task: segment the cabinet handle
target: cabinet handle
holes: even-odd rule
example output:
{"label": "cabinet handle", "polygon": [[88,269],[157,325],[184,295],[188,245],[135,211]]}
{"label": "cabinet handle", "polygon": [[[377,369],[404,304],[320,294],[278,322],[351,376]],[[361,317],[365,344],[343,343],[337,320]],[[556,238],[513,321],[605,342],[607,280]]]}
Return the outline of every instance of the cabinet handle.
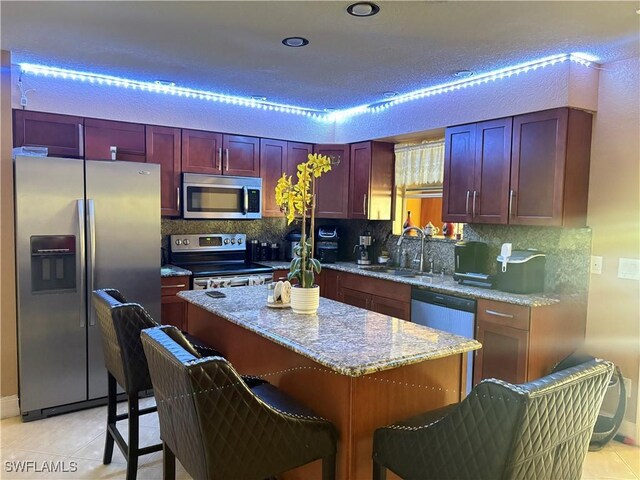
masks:
{"label": "cabinet handle", "polygon": [[186,284],[178,284],[174,285],[163,285],[162,284],[161,289],[170,288],[185,288],[186,286]]}
{"label": "cabinet handle", "polygon": [[218,152],[218,162],[216,168],[216,169],[221,171],[222,169],[222,147],[219,147]]}
{"label": "cabinet handle", "polygon": [[491,310],[485,310],[485,311],[487,314],[505,318],[509,318],[513,319],[515,315],[507,314]]}
{"label": "cabinet handle", "polygon": [[466,197],[465,214],[468,215],[469,213],[469,204],[470,192],[468,189],[466,193]]}
{"label": "cabinet handle", "polygon": [[475,219],[476,213],[476,203],[477,191],[474,190],[473,192],[472,207],[472,217],[474,217]]}
{"label": "cabinet handle", "polygon": [[79,155],[80,157],[84,157],[84,137],[83,124],[79,123],[78,126],[78,131],[79,151]]}
{"label": "cabinet handle", "polygon": [[110,152],[112,162],[117,160],[117,146],[112,145],[111,147],[110,145]]}
{"label": "cabinet handle", "polygon": [[178,187],[176,188],[177,196],[177,209],[179,213],[181,209],[180,188],[180,187]]}
{"label": "cabinet handle", "polygon": [[229,169],[229,148],[225,149],[225,157],[226,165],[225,170],[228,171]]}
{"label": "cabinet handle", "polygon": [[367,194],[365,193],[363,197],[363,212],[366,217],[367,214]]}
{"label": "cabinet handle", "polygon": [[514,194],[515,194],[514,190],[510,190],[509,199],[508,212],[508,216],[511,217],[512,215],[512,210]]}

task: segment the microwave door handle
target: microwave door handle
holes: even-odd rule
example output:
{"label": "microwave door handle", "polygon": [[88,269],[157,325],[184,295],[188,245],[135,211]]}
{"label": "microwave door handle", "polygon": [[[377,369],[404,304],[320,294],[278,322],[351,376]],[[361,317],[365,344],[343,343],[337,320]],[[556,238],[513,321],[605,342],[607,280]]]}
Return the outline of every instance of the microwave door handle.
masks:
{"label": "microwave door handle", "polygon": [[245,216],[248,212],[248,206],[249,202],[248,197],[248,190],[246,186],[242,186],[243,196],[243,213]]}

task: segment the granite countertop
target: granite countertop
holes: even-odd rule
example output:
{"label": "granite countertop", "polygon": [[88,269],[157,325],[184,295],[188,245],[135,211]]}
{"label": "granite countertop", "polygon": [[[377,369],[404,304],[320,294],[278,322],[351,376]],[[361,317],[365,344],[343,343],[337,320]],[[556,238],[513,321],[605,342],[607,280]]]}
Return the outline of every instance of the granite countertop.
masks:
{"label": "granite countertop", "polygon": [[190,270],[184,269],[170,264],[166,264],[161,267],[161,277],[189,276],[191,277],[192,273]]}
{"label": "granite countertop", "polygon": [[[380,271],[370,270],[358,266],[352,262],[338,262],[334,264],[323,264],[321,268],[339,271],[392,281],[418,287],[437,292],[475,299],[484,299],[497,301],[531,307],[545,306],[559,303],[560,300],[558,296],[546,294],[515,294],[484,288],[462,285],[457,282],[449,275],[442,276],[437,274],[432,277],[404,277]],[[276,262],[268,262],[259,262],[275,269],[289,269],[289,262],[284,261]]]}
{"label": "granite countertop", "polygon": [[317,315],[299,315],[288,309],[271,309],[266,306],[267,290],[265,286],[250,286],[224,289],[225,298],[214,299],[206,295],[206,290],[181,291],[178,296],[193,304],[304,356],[338,373],[353,377],[357,377],[381,371],[470,351],[482,347],[477,341],[362,309],[321,297]]}

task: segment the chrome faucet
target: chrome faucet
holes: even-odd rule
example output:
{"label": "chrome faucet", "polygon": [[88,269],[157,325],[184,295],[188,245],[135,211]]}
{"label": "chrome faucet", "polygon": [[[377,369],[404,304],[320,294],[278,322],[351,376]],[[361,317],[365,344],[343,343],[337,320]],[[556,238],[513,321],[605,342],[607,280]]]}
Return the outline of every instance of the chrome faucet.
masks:
{"label": "chrome faucet", "polygon": [[424,251],[425,245],[426,235],[423,229],[413,226],[411,226],[404,229],[397,243],[397,246],[400,246],[407,233],[412,230],[418,231],[421,235],[421,243],[419,267],[419,271],[422,272],[424,271]]}

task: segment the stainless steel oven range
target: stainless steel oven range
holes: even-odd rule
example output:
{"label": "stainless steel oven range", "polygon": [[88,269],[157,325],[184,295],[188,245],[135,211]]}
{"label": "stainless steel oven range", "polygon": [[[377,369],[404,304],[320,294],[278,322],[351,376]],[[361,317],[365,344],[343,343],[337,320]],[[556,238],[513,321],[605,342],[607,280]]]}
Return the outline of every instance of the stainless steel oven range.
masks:
{"label": "stainless steel oven range", "polygon": [[210,288],[223,288],[268,283],[272,281],[272,268],[264,265],[247,261],[246,250],[246,234],[200,234],[196,235],[170,235],[170,264],[193,271],[191,289],[196,290]]}

